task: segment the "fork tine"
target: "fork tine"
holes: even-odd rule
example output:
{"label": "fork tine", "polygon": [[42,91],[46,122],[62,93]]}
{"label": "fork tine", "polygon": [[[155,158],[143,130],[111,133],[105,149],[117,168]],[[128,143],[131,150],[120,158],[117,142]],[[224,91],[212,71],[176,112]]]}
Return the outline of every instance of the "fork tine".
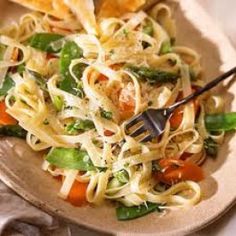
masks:
{"label": "fork tine", "polygon": [[148,134],[148,135],[141,139],[140,142],[147,142],[152,140],[153,138],[151,134]]}
{"label": "fork tine", "polygon": [[133,126],[140,121],[142,121],[142,117],[141,119],[142,114],[140,114],[135,116],[129,120],[128,121],[128,122],[125,127],[126,127],[126,131],[127,130]]}
{"label": "fork tine", "polygon": [[144,124],[140,126],[131,133],[129,135],[133,137],[135,137],[147,131]]}

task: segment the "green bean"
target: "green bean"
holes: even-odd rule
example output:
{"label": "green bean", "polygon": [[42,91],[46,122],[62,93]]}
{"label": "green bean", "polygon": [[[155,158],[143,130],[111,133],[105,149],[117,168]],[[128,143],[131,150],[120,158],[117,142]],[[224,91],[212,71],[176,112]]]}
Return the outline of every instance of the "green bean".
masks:
{"label": "green bean", "polygon": [[179,75],[174,73],[169,72],[151,68],[142,66],[140,67],[135,66],[131,65],[127,65],[127,70],[131,71],[136,77],[140,79],[145,80],[152,84],[158,83],[162,83],[175,82],[179,77]]}

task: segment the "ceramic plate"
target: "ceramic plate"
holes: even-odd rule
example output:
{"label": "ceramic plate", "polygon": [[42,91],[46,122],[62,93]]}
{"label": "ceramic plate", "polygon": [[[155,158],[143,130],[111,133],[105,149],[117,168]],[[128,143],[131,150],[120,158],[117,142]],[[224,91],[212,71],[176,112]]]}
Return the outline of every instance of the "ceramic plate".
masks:
{"label": "ceramic plate", "polygon": [[[6,184],[27,200],[44,210],[85,227],[104,233],[119,235],[183,235],[199,229],[207,225],[220,216],[233,204],[236,198],[236,137],[231,134],[227,135],[224,143],[220,148],[219,155],[215,160],[209,159],[204,164],[204,168],[206,172],[206,178],[201,184],[203,195],[202,200],[198,205],[186,210],[180,210],[171,212],[161,217],[154,213],[142,218],[131,221],[123,222],[116,221],[115,209],[108,205],[97,208],[88,206],[76,208],[56,196],[61,185],[48,174],[41,170],[42,158],[40,153],[35,153],[26,145],[24,141],[11,138],[4,138],[0,139],[0,177]],[[202,56],[202,63],[204,70],[204,77],[210,79],[235,65],[236,59],[236,53],[228,40],[197,3],[195,0],[182,0],[178,2],[171,3],[174,10],[178,30],[177,43],[188,46],[198,51]],[[17,17],[26,10],[5,0],[0,0],[1,17],[4,22],[8,22]],[[236,85],[229,83],[224,85],[216,91],[224,96],[227,110],[236,110],[236,99],[233,97],[236,90]]]}

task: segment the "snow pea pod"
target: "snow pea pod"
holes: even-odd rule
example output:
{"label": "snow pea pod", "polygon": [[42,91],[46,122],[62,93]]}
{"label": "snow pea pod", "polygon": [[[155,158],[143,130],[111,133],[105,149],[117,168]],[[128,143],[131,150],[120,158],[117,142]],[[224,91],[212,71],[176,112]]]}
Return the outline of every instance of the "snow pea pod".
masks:
{"label": "snow pea pod", "polygon": [[95,168],[86,151],[74,148],[54,148],[46,155],[46,160],[50,163],[60,168],[71,169],[75,169],[83,171],[94,170]]}
{"label": "snow pea pod", "polygon": [[117,219],[121,221],[130,220],[141,217],[155,211],[159,211],[160,213],[161,209],[159,208],[160,206],[160,204],[153,203],[149,202],[148,202],[144,205],[145,204],[138,206],[127,207],[125,206],[121,206],[117,208],[116,209],[116,213]]}
{"label": "snow pea pod", "polygon": [[212,114],[205,115],[205,124],[208,131],[228,131],[235,130],[236,128],[236,112],[232,112],[228,113]]}
{"label": "snow pea pod", "polygon": [[[62,82],[61,80],[60,87],[61,89],[70,93],[78,96],[81,97],[83,96],[83,92],[81,86],[81,84],[77,84],[76,82],[70,73],[69,69],[70,63],[71,65],[72,60],[80,58],[83,56],[83,52],[81,48],[74,42],[72,41],[67,41],[61,51],[59,65],[60,69],[60,73],[62,77]],[[82,77],[83,69],[84,71],[85,65],[83,64],[78,64],[74,66],[73,71],[78,80]]]}
{"label": "snow pea pod", "polygon": [[64,37],[63,35],[50,33],[35,33],[29,40],[29,44],[30,46],[39,50],[44,51],[50,53],[58,53],[61,49],[63,43],[58,40],[62,39]]}
{"label": "snow pea pod", "polygon": [[0,127],[0,136],[11,136],[21,138],[26,138],[26,133],[27,133],[23,128],[18,125],[7,125]]}

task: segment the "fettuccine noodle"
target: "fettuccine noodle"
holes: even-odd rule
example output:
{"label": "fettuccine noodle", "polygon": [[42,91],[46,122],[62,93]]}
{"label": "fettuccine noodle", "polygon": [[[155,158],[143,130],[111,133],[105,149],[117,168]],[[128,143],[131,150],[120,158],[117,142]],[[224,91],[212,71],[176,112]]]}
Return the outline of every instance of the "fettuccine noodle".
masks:
{"label": "fettuccine noodle", "polygon": [[[0,80],[3,81],[9,68],[24,64],[25,70],[21,73],[12,70],[12,79],[16,85],[8,91],[5,101],[8,113],[17,120],[20,126],[27,131],[26,141],[31,148],[36,151],[46,151],[58,148],[74,148],[86,151],[88,157],[96,168],[91,170],[83,171],[58,167],[45,160],[42,168],[54,176],[62,176],[62,185],[58,196],[67,199],[74,182],[87,183],[86,198],[88,202],[97,205],[101,204],[106,199],[120,202],[127,206],[137,206],[149,202],[163,204],[163,207],[187,207],[197,204],[201,198],[201,190],[198,183],[191,180],[174,182],[161,191],[156,188],[161,183],[154,177],[152,164],[164,159],[180,160],[183,154],[188,154],[188,160],[198,165],[202,163],[206,156],[204,149],[204,140],[210,136],[218,143],[222,142],[224,133],[211,136],[205,128],[204,119],[205,109],[216,111],[222,110],[222,101],[218,96],[209,97],[211,105],[207,107],[202,102],[205,97],[198,99],[200,106],[198,116],[194,102],[185,105],[181,112],[182,120],[174,129],[168,120],[164,134],[151,142],[143,143],[126,133],[125,124],[129,118],[149,108],[163,108],[175,103],[181,96],[185,97],[191,94],[194,85],[204,84],[201,78],[200,54],[189,48],[172,44],[170,51],[162,53],[163,45],[171,43],[176,36],[175,22],[172,17],[172,12],[168,5],[161,3],[155,6],[148,12],[128,13],[119,18],[97,18],[96,34],[92,34],[93,30],[87,33],[75,19],[56,20],[52,17],[38,13],[29,13],[21,17],[19,23],[15,23],[0,30],[0,43],[7,48],[0,63]],[[60,88],[59,84],[62,79],[59,68],[60,64],[60,55],[56,53],[48,58],[48,53],[31,47],[26,42],[36,33],[57,33],[64,36],[60,43],[64,44],[68,41],[72,41],[82,49],[83,57],[71,60],[69,67],[69,73],[74,82],[82,87],[82,95],[74,94]],[[134,65],[138,67],[149,67],[180,75],[177,81],[153,84],[139,78],[128,69],[127,65]],[[71,134],[65,128],[76,120],[89,120],[94,124],[94,128]],[[123,170],[127,173],[128,179],[125,183],[115,186],[111,184],[116,173]],[[35,73],[41,75],[45,82],[45,88],[39,85],[34,77]],[[55,98],[59,98],[62,103],[61,109],[57,110],[54,105]],[[74,69],[81,65],[85,66],[80,78]],[[11,59],[15,49],[20,55],[20,59],[15,61]],[[148,23],[152,26],[152,33],[147,33],[143,30]],[[101,111],[109,112],[112,117],[108,118],[101,115]],[[195,75],[195,80],[191,81],[191,74]],[[190,195],[182,194],[189,191]]]}

